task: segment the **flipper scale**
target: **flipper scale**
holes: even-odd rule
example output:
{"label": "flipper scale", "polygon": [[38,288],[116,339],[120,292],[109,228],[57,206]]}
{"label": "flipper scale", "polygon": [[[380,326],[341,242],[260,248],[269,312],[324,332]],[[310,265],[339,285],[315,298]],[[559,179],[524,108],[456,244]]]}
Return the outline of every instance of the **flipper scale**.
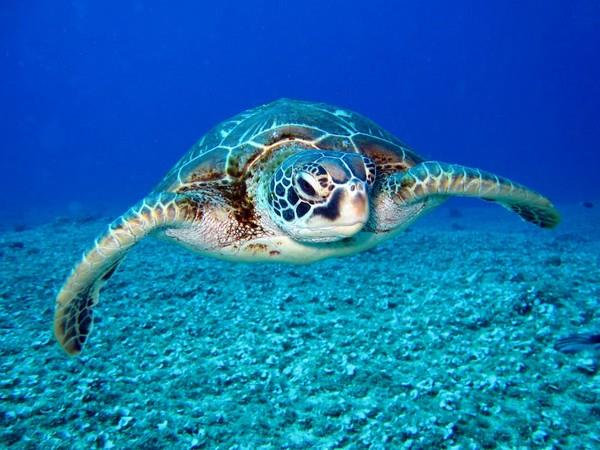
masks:
{"label": "flipper scale", "polygon": [[398,203],[410,204],[421,201],[428,197],[444,197],[453,196],[476,197],[496,202],[519,215],[525,220],[544,228],[554,228],[560,221],[560,215],[548,199],[524,186],[507,179],[488,172],[455,164],[450,164],[433,161],[428,161],[417,164],[403,173],[397,173],[390,176],[384,181],[382,188],[395,198]]}
{"label": "flipper scale", "polygon": [[74,268],[57,296],[54,324],[54,330],[56,338],[67,353],[74,355],[81,351],[92,328],[93,322],[93,307],[97,304],[101,287],[115,271],[127,252],[141,239],[161,226],[176,226],[178,222],[184,223],[196,217],[197,213],[194,201],[185,195],[168,193],[162,193],[146,199],[135,206],[110,224],[104,234],[97,238],[93,247],[84,254],[82,260]]}

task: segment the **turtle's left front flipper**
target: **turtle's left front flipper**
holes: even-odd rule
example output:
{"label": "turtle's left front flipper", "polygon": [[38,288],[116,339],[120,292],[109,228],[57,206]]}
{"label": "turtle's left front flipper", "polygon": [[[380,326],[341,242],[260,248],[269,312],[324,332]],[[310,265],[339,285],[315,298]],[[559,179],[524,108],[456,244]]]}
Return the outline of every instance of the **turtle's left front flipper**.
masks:
{"label": "turtle's left front flipper", "polygon": [[182,194],[162,193],[145,199],[114,221],[102,235],[97,238],[93,247],[84,254],[82,260],[75,267],[57,296],[54,323],[55,336],[66,352],[72,355],[80,353],[91,330],[93,321],[92,309],[98,302],[100,288],[112,275],[128,250],[148,234],[165,227],[173,227],[196,220],[201,212],[201,208],[193,198]]}
{"label": "turtle's left front flipper", "polygon": [[428,161],[417,164],[405,172],[391,175],[383,182],[381,188],[398,206],[414,204],[429,197],[436,198],[454,196],[476,197],[496,202],[514,212],[527,221],[535,224],[543,228],[553,228],[559,223],[560,219],[559,213],[548,199],[524,186],[502,177],[483,171],[454,164],[450,164],[432,161]]}

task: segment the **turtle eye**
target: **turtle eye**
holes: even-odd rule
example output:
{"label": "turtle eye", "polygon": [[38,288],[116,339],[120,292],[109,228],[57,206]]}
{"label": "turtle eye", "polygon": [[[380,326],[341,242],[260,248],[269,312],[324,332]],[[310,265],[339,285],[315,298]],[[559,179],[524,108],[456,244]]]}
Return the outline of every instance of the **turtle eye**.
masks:
{"label": "turtle eye", "polygon": [[321,187],[316,179],[312,175],[305,172],[300,172],[295,178],[295,187],[297,192],[299,196],[307,200],[317,200],[321,199],[320,190],[321,192]]}
{"label": "turtle eye", "polygon": [[316,192],[312,185],[304,178],[302,177],[298,179],[298,185],[303,192],[309,196],[316,196]]}

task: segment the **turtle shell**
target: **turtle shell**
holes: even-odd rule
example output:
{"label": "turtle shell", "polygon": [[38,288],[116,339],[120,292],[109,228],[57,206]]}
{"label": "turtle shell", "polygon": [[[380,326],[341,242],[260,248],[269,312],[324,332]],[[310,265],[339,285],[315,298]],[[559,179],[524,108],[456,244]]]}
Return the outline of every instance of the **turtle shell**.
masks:
{"label": "turtle shell", "polygon": [[284,99],[276,101],[241,113],[215,127],[197,142],[171,170],[156,188],[155,192],[192,190],[213,183],[230,184],[243,179],[251,173],[251,168],[272,152],[290,145],[304,146],[308,149],[332,150],[362,153],[371,158],[377,166],[378,174],[404,170],[424,160],[395,137],[370,120],[356,113],[326,104]]}

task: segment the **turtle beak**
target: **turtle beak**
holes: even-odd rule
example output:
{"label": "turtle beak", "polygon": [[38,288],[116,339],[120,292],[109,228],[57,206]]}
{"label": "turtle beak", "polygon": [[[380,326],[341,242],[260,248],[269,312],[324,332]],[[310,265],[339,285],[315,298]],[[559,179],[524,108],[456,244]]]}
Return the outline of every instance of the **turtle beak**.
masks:
{"label": "turtle beak", "polygon": [[338,188],[332,192],[330,200],[326,206],[320,207],[315,209],[314,214],[308,224],[312,234],[318,235],[324,237],[329,237],[333,240],[341,239],[352,236],[361,230],[369,218],[369,203],[366,183],[358,180],[356,180]]}
{"label": "turtle beak", "polygon": [[350,235],[354,234],[362,228],[369,218],[369,206],[366,183],[359,181],[355,181],[346,186],[344,195],[340,202],[339,209],[339,218],[336,224],[343,231],[347,226],[347,231]]}

